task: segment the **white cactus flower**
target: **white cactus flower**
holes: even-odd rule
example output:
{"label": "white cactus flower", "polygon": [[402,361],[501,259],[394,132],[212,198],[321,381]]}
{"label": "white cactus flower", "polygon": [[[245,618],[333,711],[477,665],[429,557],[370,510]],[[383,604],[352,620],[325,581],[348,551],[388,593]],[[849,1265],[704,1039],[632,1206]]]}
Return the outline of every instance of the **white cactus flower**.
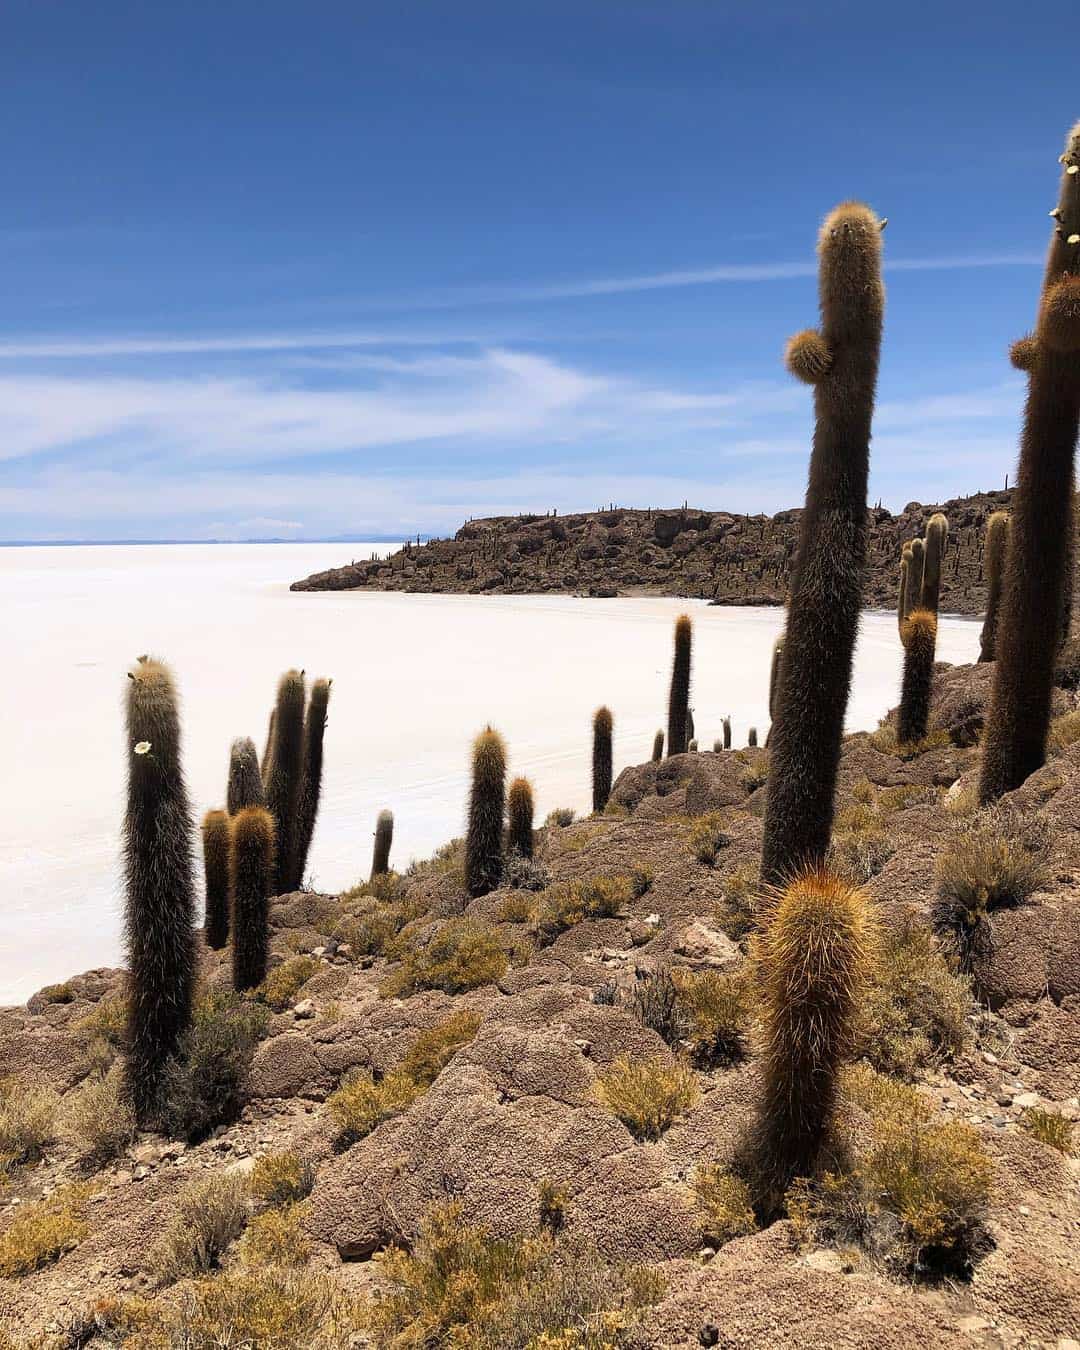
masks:
{"label": "white cactus flower", "polygon": [[151,743],[148,741],[140,741],[134,745],[134,753],[138,755],[145,755],[151,750]]}

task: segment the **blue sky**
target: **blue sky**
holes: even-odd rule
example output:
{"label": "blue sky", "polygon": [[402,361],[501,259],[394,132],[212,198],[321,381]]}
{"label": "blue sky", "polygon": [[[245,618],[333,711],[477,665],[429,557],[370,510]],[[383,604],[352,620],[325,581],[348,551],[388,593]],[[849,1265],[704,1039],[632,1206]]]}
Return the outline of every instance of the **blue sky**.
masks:
{"label": "blue sky", "polygon": [[730,5],[719,0],[335,3],[6,0],[0,20],[0,163],[0,539],[300,536],[448,531],[470,514],[591,507],[609,501],[771,511],[801,501],[812,422],[810,394],[787,378],[779,360],[787,335],[816,321],[814,238],[821,216],[840,199],[859,196],[887,217],[888,305],[870,490],[892,508],[999,485],[1013,464],[1023,389],[1004,352],[1032,319],[1065,131],[1080,114],[1075,55],[1050,4]]}

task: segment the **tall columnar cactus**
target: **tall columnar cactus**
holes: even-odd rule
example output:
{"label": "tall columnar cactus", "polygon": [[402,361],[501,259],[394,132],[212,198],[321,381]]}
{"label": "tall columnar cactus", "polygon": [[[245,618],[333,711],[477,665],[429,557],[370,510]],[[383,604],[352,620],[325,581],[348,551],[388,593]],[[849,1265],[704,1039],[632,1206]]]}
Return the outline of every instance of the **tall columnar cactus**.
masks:
{"label": "tall columnar cactus", "polygon": [[881,220],[863,204],[844,203],[827,216],[819,237],[819,286],[822,327],[791,338],[786,353],[789,369],[815,388],[816,423],[805,508],[801,518],[776,695],[762,857],[762,878],[776,884],[803,866],[823,860],[829,845],[841,744],[861,602],[867,531],[866,497],[870,434],[884,310],[884,290],[881,278]]}
{"label": "tall columnar cactus", "polygon": [[748,731],[748,747],[755,748],[758,744],[758,735],[756,726],[751,726]]}
{"label": "tall columnar cactus", "polygon": [[260,772],[265,794],[266,787],[270,776],[271,760],[274,744],[276,717],[276,706],[271,709],[268,720],[267,731],[262,758],[260,762]]}
{"label": "tall columnar cactus", "polygon": [[261,984],[266,975],[268,942],[268,901],[274,877],[275,830],[273,818],[266,808],[246,807],[233,820],[230,880],[232,893],[232,964],[234,989],[243,991]]}
{"label": "tall columnar cactus", "polygon": [[979,790],[980,800],[986,804],[1015,788],[1044,763],[1066,576],[1075,452],[1080,421],[1080,125],[1071,129],[1065,149],[1059,198],[1034,336],[1014,349],[1014,358],[1028,374],[1028,392],[1006,559],[992,690],[985,723]]}
{"label": "tall columnar cactus", "polygon": [[501,736],[489,726],[474,741],[472,760],[472,780],[465,850],[465,881],[468,892],[474,898],[488,893],[500,884],[503,863],[502,852],[502,839],[505,798],[506,750]]}
{"label": "tall columnar cactus", "polygon": [[389,809],[383,809],[378,813],[375,830],[371,878],[388,873],[394,826],[394,815]]}
{"label": "tall columnar cactus", "polygon": [[811,1176],[832,1122],[840,1068],[853,1049],[857,1010],[871,961],[873,938],[868,903],[862,892],[821,867],[798,874],[774,899],[769,921],[754,947],[762,1005],[764,1040],[761,1128],[758,1137],[767,1194],[776,1202],[795,1176]]}
{"label": "tall columnar cactus", "polygon": [[784,643],[784,637],[783,633],[774,640],[771,657],[769,683],[768,706],[770,721],[775,718],[776,696],[778,678]]}
{"label": "tall columnar cactus", "polygon": [[723,746],[724,750],[730,750],[732,741],[731,725],[730,716],[725,716],[722,723],[723,733]]}
{"label": "tall columnar cactus", "polygon": [[909,558],[907,597],[908,615],[913,610],[920,607],[925,573],[926,549],[925,541],[921,536],[911,540],[911,550]]}
{"label": "tall columnar cactus", "polygon": [[318,679],[312,685],[304,722],[302,753],[302,775],[297,807],[293,857],[290,864],[289,890],[298,889],[303,881],[320,802],[323,768],[323,748],[328,706],[332,680]]}
{"label": "tall columnar cactus", "polygon": [[127,803],[123,829],[125,874],[125,930],[129,973],[127,1078],[137,1118],[144,1128],[152,1127],[158,1116],[167,1061],[174,1055],[191,1019],[195,966],[194,827],[181,765],[179,709],[172,674],[164,664],[143,656],[129,673],[126,705]]}
{"label": "tall columnar cactus", "polygon": [[994,658],[999,618],[1005,555],[1009,536],[1009,515],[1004,510],[992,513],[987,523],[984,559],[984,573],[987,585],[987,598],[986,611],[980,637],[980,662],[990,661]]}
{"label": "tall columnar cactus", "polygon": [[928,610],[937,616],[940,599],[941,570],[948,539],[948,522],[943,513],[937,512],[931,518],[927,525],[924,544],[924,558],[921,602],[917,607]]}
{"label": "tall columnar cactus", "polygon": [[202,835],[204,862],[205,900],[204,936],[207,946],[213,949],[225,947],[229,934],[229,859],[231,843],[229,814],[221,810],[211,810],[205,813],[202,824]]}
{"label": "tall columnar cactus", "polygon": [[902,744],[915,744],[923,740],[927,733],[937,633],[937,615],[929,609],[922,608],[912,610],[905,622],[902,634],[904,657],[900,705],[898,710],[897,739]]}
{"label": "tall columnar cactus", "polygon": [[265,806],[265,796],[256,749],[251,738],[244,737],[233,740],[230,750],[227,791],[227,812],[231,816],[247,806]]}
{"label": "tall columnar cactus", "polygon": [[676,619],[674,634],[674,651],[669,700],[667,739],[667,755],[672,756],[685,753],[689,739],[687,719],[691,669],[692,623],[688,615],[683,614]]}
{"label": "tall columnar cactus", "polygon": [[282,894],[294,888],[290,884],[296,837],[296,823],[302,778],[305,698],[305,687],[303,673],[294,669],[282,676],[278,688],[273,720],[273,732],[269,757],[269,769],[266,781],[266,804],[274,820],[275,848],[275,873],[271,894]]}
{"label": "tall columnar cactus", "polygon": [[508,796],[508,850],[527,860],[533,858],[534,846],[533,824],[534,816],[534,797],[531,785],[525,778],[517,777],[511,784]]}
{"label": "tall columnar cactus", "polygon": [[613,715],[605,705],[596,710],[593,720],[592,775],[592,799],[594,812],[603,812],[610,796],[613,778]]}
{"label": "tall columnar cactus", "polygon": [[1070,489],[1070,495],[1073,506],[1069,513],[1066,547],[1066,557],[1059,630],[1059,650],[1064,647],[1070,636],[1071,632],[1073,613],[1076,557],[1076,487],[1075,477]]}
{"label": "tall columnar cactus", "polygon": [[663,730],[658,730],[654,736],[651,758],[652,762],[658,762],[663,758],[664,744],[664,734]]}

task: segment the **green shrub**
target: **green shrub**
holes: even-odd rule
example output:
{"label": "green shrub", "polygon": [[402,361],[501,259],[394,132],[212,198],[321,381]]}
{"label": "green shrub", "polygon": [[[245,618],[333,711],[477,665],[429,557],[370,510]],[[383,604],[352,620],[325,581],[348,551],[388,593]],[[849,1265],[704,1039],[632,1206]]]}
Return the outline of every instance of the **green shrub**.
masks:
{"label": "green shrub", "polygon": [[486,1227],[468,1222],[462,1205],[455,1200],[431,1212],[412,1251],[390,1248],[375,1257],[386,1290],[372,1306],[369,1327],[379,1350],[403,1350],[407,1347],[459,1347],[463,1350],[613,1350],[634,1322],[642,1305],[663,1297],[663,1282],[654,1271],[605,1264],[593,1248],[556,1241],[547,1232],[535,1237],[495,1238]]}
{"label": "green shrub", "polygon": [[724,972],[707,970],[697,973],[685,973],[676,981],[677,997],[696,1060],[708,1065],[735,1060],[744,1053],[753,1015],[754,993],[744,971]]}
{"label": "green shrub", "polygon": [[716,911],[716,919],[723,930],[732,940],[742,943],[757,926],[756,915],[760,900],[760,881],[758,868],[751,862],[739,866],[721,882],[723,898]]}
{"label": "green shrub", "polygon": [[256,1043],[266,1030],[269,1014],[265,1007],[229,991],[212,991],[201,997],[195,1005],[192,1024],[181,1039],[179,1056],[167,1063],[164,1079],[162,1126],[167,1132],[196,1142],[217,1126],[235,1119],[244,1105],[247,1078]]}
{"label": "green shrub", "polygon": [[872,979],[862,1002],[858,1027],[858,1053],[880,1072],[913,1080],[919,1070],[960,1053],[969,1039],[966,1020],[972,1006],[970,980],[956,971],[942,952],[932,932],[916,913],[908,910],[894,929],[883,934]]}
{"label": "green shrub", "polygon": [[692,1186],[703,1218],[704,1236],[718,1245],[757,1231],[757,1226],[749,1188],[746,1182],[726,1169],[713,1163],[698,1167],[693,1175]]}
{"label": "green shrub", "polygon": [[296,1267],[304,1264],[311,1254],[311,1243],[303,1226],[310,1207],[304,1202],[292,1202],[280,1207],[268,1209],[252,1218],[245,1229],[237,1247],[237,1253],[242,1265],[249,1267],[279,1266]]}
{"label": "green shrub", "polygon": [[271,1207],[280,1207],[305,1199],[312,1189],[314,1182],[314,1171],[310,1163],[294,1150],[285,1150],[263,1155],[256,1160],[249,1178],[249,1187],[254,1200]]}
{"label": "green shrub", "polygon": [[385,954],[399,934],[407,925],[423,917],[427,911],[423,904],[414,900],[379,899],[369,894],[362,888],[357,897],[347,904],[345,913],[341,915],[331,929],[332,936],[340,942],[350,944],[355,956]]}
{"label": "green shrub", "polygon": [[598,1075],[596,1089],[597,1099],[625,1124],[636,1139],[657,1140],[677,1119],[694,1105],[698,1096],[697,1082],[692,1070],[684,1062],[657,1057],[637,1059],[622,1055]]}
{"label": "green shrub", "polygon": [[388,976],[379,989],[381,997],[408,996],[423,989],[439,989],[451,995],[499,981],[508,969],[509,961],[493,926],[468,917],[447,920],[421,944],[418,940],[400,944],[394,955],[400,955],[399,967]]}
{"label": "green shrub", "polygon": [[545,826],[559,828],[565,828],[574,822],[577,813],[571,807],[556,808],[549,812],[544,822]]}
{"label": "green shrub", "polygon": [[407,1074],[395,1069],[377,1081],[367,1069],[355,1069],[346,1076],[341,1085],[328,1099],[327,1104],[342,1139],[351,1143],[364,1138],[382,1122],[402,1113],[422,1094],[423,1088]]}
{"label": "green shrub", "polygon": [[1066,713],[1056,718],[1051,722],[1048,743],[1051,752],[1058,752],[1065,749],[1080,740],[1080,708]]}
{"label": "green shrub", "polygon": [[481,1022],[480,1014],[464,1009],[431,1028],[421,1032],[400,1064],[399,1069],[421,1087],[429,1087],[458,1051],[474,1039]]}
{"label": "green shrub", "polygon": [[533,918],[533,929],[541,946],[550,943],[562,932],[588,919],[612,917],[620,913],[634,899],[634,885],[629,877],[600,875],[584,880],[574,880],[555,884],[542,893]]}
{"label": "green shrub", "polygon": [[697,860],[709,866],[713,865],[720,850],[730,844],[731,840],[722,828],[723,818],[720,812],[709,812],[695,819],[687,829],[686,836],[691,851]]}
{"label": "green shrub", "polygon": [[305,983],[320,970],[320,962],[310,955],[297,955],[283,962],[268,972],[257,993],[275,1011],[282,1011],[290,1005]]}
{"label": "green shrub", "polygon": [[21,1206],[0,1237],[0,1276],[11,1279],[23,1276],[57,1260],[77,1245],[89,1230],[83,1215],[91,1193],[86,1185],[70,1185],[59,1188],[45,1199]]}
{"label": "green shrub", "polygon": [[177,1209],[162,1238],[152,1254],[152,1267],[159,1281],[164,1284],[189,1276],[204,1274],[218,1267],[230,1245],[243,1231],[250,1215],[247,1179],[236,1172],[219,1172],[191,1182],[180,1195]]}

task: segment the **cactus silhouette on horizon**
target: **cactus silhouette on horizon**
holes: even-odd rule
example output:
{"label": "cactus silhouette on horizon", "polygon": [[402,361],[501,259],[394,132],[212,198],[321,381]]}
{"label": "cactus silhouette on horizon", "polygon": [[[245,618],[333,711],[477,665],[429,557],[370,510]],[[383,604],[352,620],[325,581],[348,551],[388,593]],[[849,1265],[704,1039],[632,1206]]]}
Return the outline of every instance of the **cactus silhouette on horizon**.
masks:
{"label": "cactus silhouette on horizon", "polygon": [[288,881],[290,890],[298,889],[303,882],[320,803],[323,768],[324,741],[328,705],[332,682],[328,679],[318,679],[312,684],[303,726],[301,782],[298,796],[292,859],[290,865]]}
{"label": "cactus silhouette on horizon", "polygon": [[659,762],[663,757],[665,738],[663,730],[658,730],[654,736],[651,758],[652,762]]}
{"label": "cactus silhouette on horizon", "polygon": [[126,703],[127,801],[123,827],[125,887],[124,925],[128,965],[126,1078],[137,1120],[143,1129],[158,1124],[168,1059],[177,1054],[181,1039],[191,1022],[196,961],[195,936],[194,826],[181,764],[181,734],[178,701],[171,670],[160,661],[142,656],[129,672]]}
{"label": "cactus silhouette on horizon", "polygon": [[1017,787],[1045,762],[1055,665],[1063,619],[1072,518],[1075,450],[1080,422],[1080,121],[1069,132],[1061,161],[1063,169],[1034,334],[1013,348],[1013,359],[1027,374],[1027,399],[1003,575],[992,687],[985,722],[978,797],[984,806]]}
{"label": "cactus silhouette on horizon", "polygon": [[813,386],[816,421],[806,498],[792,573],[784,645],[778,671],[765,816],[761,876],[774,885],[824,858],[830,841],[838,767],[860,611],[866,555],[869,447],[884,311],[884,289],[881,276],[881,220],[866,206],[848,201],[832,211],[822,225],[818,244],[821,329],[800,333],[790,340],[785,354],[790,371]]}
{"label": "cactus silhouette on horizon", "polygon": [[392,811],[384,809],[378,813],[374,838],[371,878],[388,873],[390,869],[390,857],[394,827],[394,817]]}

